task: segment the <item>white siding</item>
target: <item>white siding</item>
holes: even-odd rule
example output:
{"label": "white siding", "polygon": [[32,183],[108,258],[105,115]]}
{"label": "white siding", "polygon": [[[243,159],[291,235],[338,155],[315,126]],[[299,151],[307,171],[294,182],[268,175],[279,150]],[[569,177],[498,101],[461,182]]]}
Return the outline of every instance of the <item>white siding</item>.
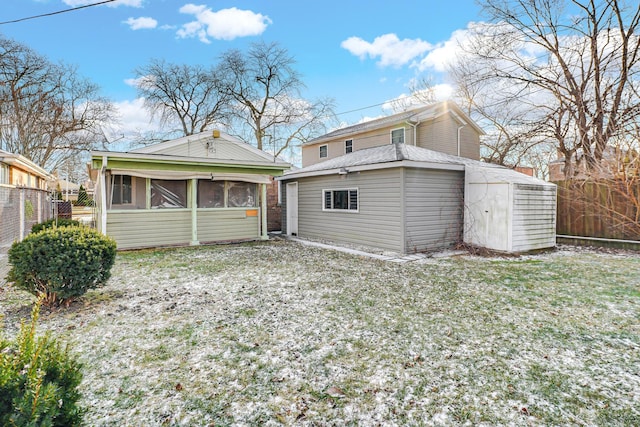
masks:
{"label": "white siding", "polygon": [[452,171],[421,169],[407,169],[405,175],[405,197],[406,201],[405,218],[405,253],[442,249],[460,243],[462,236],[464,181],[464,171]]}
{"label": "white siding", "polygon": [[529,185],[523,184],[513,184],[513,218],[512,251],[519,252],[533,250],[555,246],[556,234],[556,186]]}

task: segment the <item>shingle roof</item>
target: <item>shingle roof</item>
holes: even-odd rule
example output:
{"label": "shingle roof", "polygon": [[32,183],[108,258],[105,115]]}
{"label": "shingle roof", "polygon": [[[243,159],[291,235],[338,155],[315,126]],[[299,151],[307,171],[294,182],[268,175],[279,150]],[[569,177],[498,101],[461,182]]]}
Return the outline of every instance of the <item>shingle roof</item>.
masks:
{"label": "shingle roof", "polygon": [[450,111],[462,120],[476,129],[480,134],[484,134],[481,128],[462,111],[454,102],[446,101],[416,108],[388,116],[364,122],[338,129],[306,142],[302,145],[313,145],[336,138],[343,136],[352,135],[364,132],[378,129],[409,121],[418,122],[430,120]]}
{"label": "shingle roof", "polygon": [[541,185],[553,185],[537,178],[531,177],[503,166],[478,161],[462,157],[455,156],[432,150],[404,144],[388,144],[381,146],[363,149],[299,169],[285,173],[283,177],[285,179],[308,175],[322,175],[334,173],[341,169],[349,169],[362,166],[373,166],[366,169],[374,169],[378,166],[383,167],[398,161],[400,167],[402,162],[413,162],[434,165],[440,165],[446,169],[448,164],[453,169],[461,170],[461,167],[480,170],[488,182],[506,182]]}
{"label": "shingle roof", "polygon": [[354,152],[308,166],[291,172],[291,174],[295,174],[352,167],[358,166],[379,164],[400,161],[412,161],[459,165],[464,164],[462,158],[431,150],[402,144],[388,144],[386,145],[358,150]]}

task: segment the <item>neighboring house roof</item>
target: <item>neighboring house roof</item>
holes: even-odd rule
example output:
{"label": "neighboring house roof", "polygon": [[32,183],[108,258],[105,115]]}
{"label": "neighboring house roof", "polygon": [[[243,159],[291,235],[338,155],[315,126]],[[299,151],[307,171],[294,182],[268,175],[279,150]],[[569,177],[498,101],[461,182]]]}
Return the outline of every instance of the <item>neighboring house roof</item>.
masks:
{"label": "neighboring house roof", "polygon": [[80,185],[77,184],[63,179],[57,179],[57,180],[53,182],[50,186],[50,188],[55,189],[59,186],[62,190],[66,191],[67,189],[71,191],[78,191],[80,186]]}
{"label": "neighboring house roof", "polygon": [[387,145],[363,149],[286,173],[281,179],[290,179],[335,174],[343,174],[360,171],[396,167],[409,167],[456,170],[462,171],[466,168],[481,169],[491,182],[503,182],[544,185],[550,185],[546,182],[499,165],[490,164],[466,158],[450,155],[436,151],[404,144],[387,144]]}
{"label": "neighboring house roof", "polygon": [[426,121],[435,119],[445,114],[452,114],[463,124],[467,124],[471,126],[481,135],[485,134],[483,130],[470,118],[466,115],[458,105],[451,101],[445,101],[433,104],[416,108],[377,119],[338,129],[304,143],[305,146],[318,144],[338,138],[342,136],[347,136],[383,128],[398,124],[409,122],[413,125]]}
{"label": "neighboring house roof", "polygon": [[0,162],[7,164],[26,171],[32,174],[40,177],[44,179],[49,180],[54,179],[54,177],[44,169],[33,162],[27,158],[22,155],[11,153],[0,149]]}

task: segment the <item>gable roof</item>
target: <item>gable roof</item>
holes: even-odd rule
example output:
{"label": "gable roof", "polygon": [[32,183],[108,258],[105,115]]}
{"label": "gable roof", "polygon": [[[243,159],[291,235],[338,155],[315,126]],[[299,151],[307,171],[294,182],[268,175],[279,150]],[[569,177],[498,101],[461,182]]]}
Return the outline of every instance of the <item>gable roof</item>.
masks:
{"label": "gable roof", "polygon": [[195,157],[204,159],[217,160],[252,161],[277,163],[277,159],[272,155],[256,148],[249,144],[229,134],[215,130],[186,136],[139,148],[130,151],[130,153],[167,155],[189,157]]}
{"label": "gable roof", "polygon": [[460,123],[467,124],[474,128],[481,135],[485,135],[484,131],[469,117],[465,113],[455,102],[449,101],[445,101],[416,108],[384,117],[364,122],[338,129],[304,143],[305,146],[319,144],[337,138],[361,133],[408,122],[415,125],[421,122],[432,120],[447,114],[452,114]]}

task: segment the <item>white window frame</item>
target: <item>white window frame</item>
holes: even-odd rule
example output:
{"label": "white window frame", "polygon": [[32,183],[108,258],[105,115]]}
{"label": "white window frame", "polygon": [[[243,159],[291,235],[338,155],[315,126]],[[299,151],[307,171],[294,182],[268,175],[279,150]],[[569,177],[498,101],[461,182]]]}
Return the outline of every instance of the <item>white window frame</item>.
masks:
{"label": "white window frame", "polygon": [[390,143],[394,144],[393,137],[393,133],[396,131],[402,130],[402,142],[398,142],[401,143],[405,143],[406,139],[406,131],[404,127],[398,127],[400,128],[395,128],[390,130]]}
{"label": "white window frame", "polygon": [[8,165],[4,163],[0,163],[0,184],[10,184],[10,170],[9,165]]}
{"label": "white window frame", "polygon": [[[347,139],[349,140],[345,140],[345,154],[348,154],[353,152],[353,139]],[[347,148],[350,148],[350,151],[347,150]],[[350,145],[346,145],[349,143],[350,143]]]}
{"label": "white window frame", "polygon": [[[135,177],[125,174],[113,174],[110,179],[111,183],[109,198],[109,206],[113,208],[113,207],[130,206],[134,205],[136,199],[135,188]],[[127,203],[113,203],[113,195],[116,188],[116,184],[115,181],[117,176],[121,177],[119,187],[121,188],[123,184],[124,176],[128,176],[130,178],[131,192],[130,196],[131,200]],[[65,193],[65,189],[61,189],[62,192]]]}
{"label": "white window frame", "polygon": [[[328,158],[328,145],[326,144],[319,146],[319,158]],[[323,147],[325,148],[324,153],[325,151],[325,155],[324,156],[322,155]]]}
{"label": "white window frame", "polygon": [[[331,188],[323,189],[321,195],[321,203],[322,211],[327,212],[359,213],[360,203],[360,193],[358,187],[351,187],[349,188]],[[333,208],[334,204],[334,192],[339,191],[348,191],[348,205],[349,205],[347,209],[339,209]],[[351,196],[350,192],[356,191],[356,209],[351,209]],[[325,204],[325,198],[327,192],[331,192],[331,208],[327,208]]]}

